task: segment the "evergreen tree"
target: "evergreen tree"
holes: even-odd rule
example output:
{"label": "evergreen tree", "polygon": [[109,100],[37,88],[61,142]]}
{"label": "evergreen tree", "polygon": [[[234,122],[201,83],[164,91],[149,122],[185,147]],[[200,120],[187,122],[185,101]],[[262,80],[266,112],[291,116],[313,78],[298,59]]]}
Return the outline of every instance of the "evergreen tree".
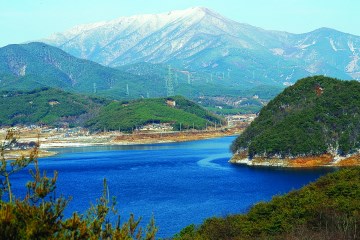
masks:
{"label": "evergreen tree", "polygon": [[[41,174],[38,164],[38,145],[33,148],[29,156],[23,156],[13,160],[7,160],[6,155],[12,145],[16,140],[17,132],[10,130],[7,134],[1,146],[0,181],[0,238],[9,240],[14,239],[121,239],[145,239],[150,240],[154,239],[157,231],[153,217],[145,230],[138,226],[142,218],[136,220],[132,214],[127,222],[120,224],[120,216],[118,215],[115,207],[116,203],[115,199],[109,199],[108,184],[104,178],[103,195],[97,200],[96,204],[90,207],[86,214],[79,214],[75,211],[70,218],[64,219],[64,211],[70,200],[63,197],[56,197],[55,192],[58,173],[55,171],[52,177],[48,177],[45,171]],[[11,177],[17,172],[28,166],[30,164],[33,168],[29,171],[32,178],[26,185],[27,191],[24,199],[16,198],[13,194],[11,187]],[[109,214],[114,214],[118,220],[115,224],[110,223]]]}

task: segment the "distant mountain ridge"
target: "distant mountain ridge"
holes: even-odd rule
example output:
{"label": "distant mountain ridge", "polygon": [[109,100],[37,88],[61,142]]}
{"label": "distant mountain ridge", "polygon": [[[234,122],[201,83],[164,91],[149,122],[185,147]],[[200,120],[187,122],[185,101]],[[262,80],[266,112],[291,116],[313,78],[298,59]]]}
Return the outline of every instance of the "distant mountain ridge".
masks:
{"label": "distant mountain ridge", "polygon": [[[67,91],[97,96],[106,97],[112,99],[132,99],[162,97],[167,96],[166,82],[169,74],[169,67],[165,64],[137,63],[115,68],[107,67],[91,61],[77,58],[69,54],[58,48],[43,43],[35,42],[26,44],[15,44],[9,45],[0,49],[0,90],[31,90],[44,87],[58,88]],[[234,88],[230,85],[225,85],[219,81],[209,81],[204,78],[206,74],[194,74],[190,75],[187,71],[182,71],[175,68],[171,68],[174,91],[174,95],[179,95],[186,96],[193,99],[204,95],[211,96],[222,94],[227,95],[249,94],[249,90],[267,99],[282,89],[280,88],[271,88],[264,86],[251,89],[244,89]]]}
{"label": "distant mountain ridge", "polygon": [[185,10],[151,15],[151,14],[122,17],[112,21],[81,25],[75,27],[63,33],[57,33],[43,41],[58,47],[75,56],[95,61],[107,66],[119,66],[141,62],[160,63],[172,64],[178,68],[194,72],[211,73],[223,82],[229,81],[244,85],[269,84],[286,85],[294,83],[298,79],[306,76],[321,74],[346,79],[360,79],[359,55],[360,51],[360,37],[326,28],[322,28],[308,33],[300,34],[266,30],[230,20],[206,8],[200,7],[195,7]]}
{"label": "distant mountain ridge", "polygon": [[164,76],[155,78],[128,72],[104,66],[91,61],[77,58],[69,54],[58,48],[43,43],[35,42],[34,43],[9,45],[0,49],[0,90],[32,90],[37,88],[48,87],[57,88],[67,91],[107,97],[113,99],[134,99],[149,96],[153,97],[166,96],[165,81]]}

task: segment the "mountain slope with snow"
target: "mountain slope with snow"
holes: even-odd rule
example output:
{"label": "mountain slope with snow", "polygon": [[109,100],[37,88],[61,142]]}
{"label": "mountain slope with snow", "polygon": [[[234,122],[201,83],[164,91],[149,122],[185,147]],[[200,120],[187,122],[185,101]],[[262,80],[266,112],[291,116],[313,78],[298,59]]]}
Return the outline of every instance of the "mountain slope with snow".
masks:
{"label": "mountain slope with snow", "polygon": [[360,79],[359,55],[360,43],[360,37],[324,28],[309,33],[297,34],[266,30],[230,20],[208,9],[200,7],[196,7],[188,9],[160,14],[139,15],[128,17],[122,17],[111,21],[77,26],[65,32],[55,34],[43,41],[58,47],[75,56],[91,60],[109,66],[120,66],[142,62],[171,64],[181,69],[192,72],[201,72],[213,76],[220,81],[241,85],[258,84],[290,84],[302,77],[310,75],[322,74],[345,79]]}

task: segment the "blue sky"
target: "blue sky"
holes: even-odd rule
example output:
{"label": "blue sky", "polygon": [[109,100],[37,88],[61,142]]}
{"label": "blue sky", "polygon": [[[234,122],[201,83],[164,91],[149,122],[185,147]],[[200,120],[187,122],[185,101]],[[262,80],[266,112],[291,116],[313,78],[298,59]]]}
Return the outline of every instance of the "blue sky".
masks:
{"label": "blue sky", "polygon": [[202,6],[207,7],[231,19],[266,29],[281,30],[296,33],[308,32],[321,27],[328,27],[360,36],[360,16],[359,12],[360,6],[360,1],[350,0],[227,0],[103,0],[99,1],[93,0],[0,0],[0,47],[13,43],[19,43],[44,38],[55,32],[60,32],[70,28],[75,25],[113,19],[122,16],[128,16],[136,14],[166,12],[172,10],[184,9],[195,6]]}

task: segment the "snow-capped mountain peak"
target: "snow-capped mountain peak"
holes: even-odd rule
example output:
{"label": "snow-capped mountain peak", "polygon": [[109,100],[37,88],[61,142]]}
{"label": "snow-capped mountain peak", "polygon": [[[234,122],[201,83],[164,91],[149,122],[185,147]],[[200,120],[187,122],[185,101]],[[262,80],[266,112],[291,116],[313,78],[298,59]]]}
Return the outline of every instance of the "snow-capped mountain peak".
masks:
{"label": "snow-capped mountain peak", "polygon": [[127,17],[122,17],[112,20],[86,24],[77,25],[70,29],[62,33],[56,33],[52,35],[46,40],[50,42],[52,41],[56,44],[58,40],[59,36],[70,38],[75,36],[89,31],[98,29],[103,28],[118,28],[120,29],[122,25],[141,25],[145,24],[152,27],[150,30],[152,31],[160,28],[167,24],[184,19],[193,23],[196,21],[198,21],[205,16],[208,15],[219,18],[222,18],[222,16],[204,7],[193,7],[183,10],[176,10],[158,14],[149,14],[135,15]]}
{"label": "snow-capped mountain peak", "polygon": [[[220,36],[225,35],[229,37],[238,32],[240,28],[239,24],[223,17],[221,15],[203,7],[194,7],[189,9],[172,11],[166,13],[137,15],[126,17],[121,17],[111,21],[79,25],[69,30],[62,33],[56,33],[43,41],[59,47],[76,56],[97,61],[106,65],[122,65],[130,62],[154,60],[158,62],[165,61],[176,56],[181,57],[188,57],[209,46],[214,46],[219,45]],[[129,51],[135,50],[137,57]],[[185,50],[187,54],[180,54],[181,50]],[[189,52],[190,49],[195,51]]]}
{"label": "snow-capped mountain peak", "polygon": [[[300,34],[294,34],[276,31],[269,31],[246,24],[238,23],[204,7],[195,7],[182,10],[177,10],[156,14],[146,14],[121,17],[113,20],[75,26],[71,29],[62,33],[57,33],[42,41],[60,48],[75,56],[95,61],[104,65],[117,66],[140,62],[161,63],[172,63],[187,69],[210,71],[218,72],[223,71],[222,76],[230,69],[235,77],[237,70],[239,78],[254,82],[260,79],[279,81],[283,80],[289,82],[311,74],[324,74],[342,78],[351,78],[360,79],[360,37],[344,33],[328,28],[321,28],[308,33]],[[254,72],[258,70],[258,77]]]}

